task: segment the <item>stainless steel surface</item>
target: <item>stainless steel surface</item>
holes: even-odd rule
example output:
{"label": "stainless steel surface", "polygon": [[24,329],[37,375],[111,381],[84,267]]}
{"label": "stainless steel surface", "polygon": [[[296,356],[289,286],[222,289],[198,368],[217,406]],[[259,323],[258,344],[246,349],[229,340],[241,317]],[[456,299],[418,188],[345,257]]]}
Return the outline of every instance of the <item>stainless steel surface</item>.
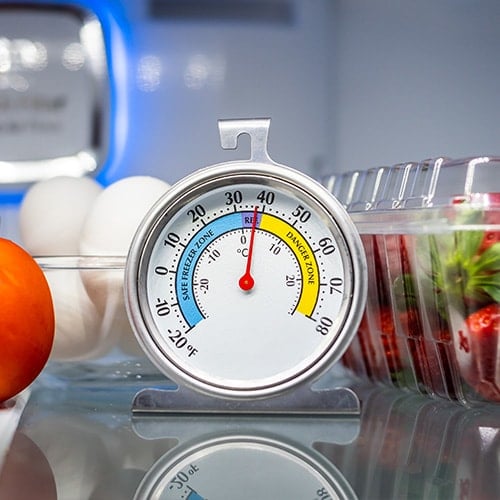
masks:
{"label": "stainless steel surface", "polygon": [[184,387],[176,389],[144,389],[134,396],[132,411],[137,415],[166,415],[170,414],[181,415],[211,415],[219,417],[230,415],[268,415],[295,416],[306,415],[310,417],[333,416],[359,416],[361,408],[357,395],[349,389],[340,387],[328,389],[316,390],[307,385],[303,385],[292,392],[271,398],[246,401],[239,401],[225,400],[203,395]]}

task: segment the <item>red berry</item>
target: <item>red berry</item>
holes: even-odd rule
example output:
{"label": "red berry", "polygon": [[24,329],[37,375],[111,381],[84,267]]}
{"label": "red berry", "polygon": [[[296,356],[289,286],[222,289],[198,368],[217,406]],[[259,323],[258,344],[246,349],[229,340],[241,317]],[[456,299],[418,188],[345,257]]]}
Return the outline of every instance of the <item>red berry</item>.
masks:
{"label": "red berry", "polygon": [[498,335],[500,328],[500,304],[491,304],[471,314],[465,321],[471,335],[475,338],[484,338]]}
{"label": "red berry", "polygon": [[402,370],[402,364],[398,346],[392,312],[390,308],[383,308],[378,311],[378,315],[375,315],[373,327],[375,335],[379,335],[381,340],[386,359],[387,365],[391,374],[396,374]]}
{"label": "red berry", "polygon": [[461,361],[461,372],[465,380],[480,394],[489,400],[500,402],[500,304],[496,303],[484,307],[468,316],[464,324],[464,329],[457,332],[458,336],[454,342],[458,350],[458,356]]}
{"label": "red berry", "polygon": [[500,242],[500,231],[485,231],[483,239],[479,248],[479,253],[481,253],[485,251],[492,246],[497,243]]}
{"label": "red berry", "polygon": [[[491,193],[484,196],[487,197],[484,201],[485,205],[484,220],[485,224],[500,226],[500,193]],[[500,227],[494,229],[485,231],[482,243],[479,249],[480,253],[486,250],[496,243],[500,241]]]}

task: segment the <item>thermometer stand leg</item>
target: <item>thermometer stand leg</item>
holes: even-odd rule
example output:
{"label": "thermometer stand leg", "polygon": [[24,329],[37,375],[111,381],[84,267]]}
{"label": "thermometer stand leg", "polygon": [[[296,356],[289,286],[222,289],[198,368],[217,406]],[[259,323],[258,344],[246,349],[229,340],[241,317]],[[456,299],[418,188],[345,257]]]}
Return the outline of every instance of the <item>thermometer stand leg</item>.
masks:
{"label": "thermometer stand leg", "polygon": [[247,401],[222,399],[201,394],[183,386],[176,389],[161,389],[157,388],[143,389],[135,395],[132,408],[133,414],[184,414],[221,415],[225,414],[236,415],[248,415],[313,416],[360,416],[360,399],[351,389],[342,387],[329,389],[313,390],[309,385],[288,393],[270,398]]}

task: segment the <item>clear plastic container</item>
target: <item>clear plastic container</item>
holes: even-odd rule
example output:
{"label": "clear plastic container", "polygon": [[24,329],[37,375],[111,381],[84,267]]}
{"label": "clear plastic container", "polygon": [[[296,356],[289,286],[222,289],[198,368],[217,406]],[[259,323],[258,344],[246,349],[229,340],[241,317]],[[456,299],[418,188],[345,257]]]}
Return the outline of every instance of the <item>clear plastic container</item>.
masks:
{"label": "clear plastic container", "polygon": [[460,402],[465,405],[500,402],[500,157],[477,157],[457,160],[441,158],[347,173],[322,179],[323,183],[346,206],[362,237],[368,261],[368,299],[364,316],[357,335],[343,358],[343,362],[353,373],[376,382]]}
{"label": "clear plastic container", "polygon": [[451,499],[463,498],[474,499],[498,499],[499,480],[498,469],[498,453],[500,437],[498,430],[498,408],[493,405],[472,409],[441,400],[433,400],[417,394],[407,394],[382,387],[371,387],[364,383],[354,388],[363,401],[363,416],[358,437],[347,445],[323,442],[314,447],[328,458],[333,459],[360,498]]}
{"label": "clear plastic container", "polygon": [[139,388],[154,381],[164,381],[165,377],[153,366],[138,344],[129,322],[124,302],[123,285],[126,257],[94,256],[47,256],[49,257],[34,257],[44,272],[51,290],[55,314],[56,326],[54,343],[49,360],[38,382],[53,387],[77,386],[95,389],[101,386],[105,388],[128,389],[132,386]]}

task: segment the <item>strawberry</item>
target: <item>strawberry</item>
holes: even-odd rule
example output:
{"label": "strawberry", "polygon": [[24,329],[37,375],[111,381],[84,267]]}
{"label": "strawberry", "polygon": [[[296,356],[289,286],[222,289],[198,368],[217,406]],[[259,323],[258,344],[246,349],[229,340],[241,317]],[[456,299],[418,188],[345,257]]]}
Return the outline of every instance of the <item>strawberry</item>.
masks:
{"label": "strawberry", "polygon": [[403,366],[396,337],[396,332],[392,310],[390,306],[390,297],[387,272],[387,263],[393,261],[391,257],[394,251],[397,251],[399,241],[395,238],[378,235],[363,236],[363,241],[372,258],[371,278],[369,282],[369,295],[368,306],[370,310],[367,316],[367,331],[364,337],[371,337],[373,342],[378,346],[377,352],[383,351],[385,362],[375,359],[372,368],[380,374],[382,369],[386,364],[390,377],[393,381],[398,380]]}
{"label": "strawberry", "polygon": [[463,328],[457,332],[456,345],[461,361],[462,375],[469,385],[485,398],[492,401],[500,402],[500,304],[493,303],[474,312],[465,319]]}
{"label": "strawberry", "polygon": [[[476,228],[479,209],[468,209],[458,215],[456,225],[470,225],[472,229],[462,229],[454,231],[450,234],[436,235],[429,235],[430,260],[431,264],[430,275],[435,293],[441,295],[445,301],[460,311],[465,316],[471,312],[491,303],[500,302],[500,241],[498,241],[498,231],[480,230]],[[440,307],[440,313],[447,314]]]}
{"label": "strawberry", "polygon": [[[426,308],[422,311],[414,272],[409,253],[415,248],[415,238],[408,236],[392,235],[387,238],[398,240],[398,246],[389,256],[392,262],[393,269],[398,269],[400,273],[392,280],[392,288],[393,302],[397,312],[398,328],[405,337],[407,349],[411,358],[412,368],[419,390],[425,393],[444,395],[454,397],[455,391],[450,363],[451,359],[447,350],[444,339],[451,336],[448,332],[447,323],[440,318],[432,304],[425,304]],[[428,330],[430,326],[432,333],[424,332],[424,328]]]}
{"label": "strawberry", "polygon": [[[498,320],[492,318],[490,327],[496,334],[489,335],[477,328],[477,316],[496,318],[500,299],[500,192],[459,197],[452,200],[452,205],[439,212],[439,217],[450,222],[445,231],[418,236],[393,234],[363,234],[362,238],[368,262],[368,298],[366,310],[358,332],[356,345],[345,358],[345,362],[357,373],[364,364],[364,374],[376,380],[391,380],[404,386],[413,385],[414,380],[406,379],[410,367],[420,390],[454,399],[464,400],[463,384],[459,384],[460,378],[489,400],[500,401],[500,361],[497,362]],[[470,346],[464,355],[464,345]],[[362,359],[356,365],[355,358]]]}
{"label": "strawberry", "polygon": [[352,342],[344,355],[343,360],[344,365],[359,375],[364,375],[373,380],[378,380],[379,376],[377,368],[377,353],[370,337],[368,326],[366,312],[362,318],[357,333],[356,340]]}
{"label": "strawberry", "polygon": [[[412,362],[413,371],[420,391],[457,399],[453,364],[455,359],[452,352],[451,335],[448,323],[443,320],[431,303],[428,303],[424,310],[421,310],[412,276],[409,272],[408,274],[397,278],[394,283],[394,291],[399,327],[404,334]],[[424,328],[430,329],[430,334],[424,334]]]}
{"label": "strawberry", "polygon": [[468,197],[454,198],[453,205],[461,205],[461,209],[457,211],[454,222],[460,225],[465,224],[474,227],[478,225],[485,230],[468,230],[455,232],[456,251],[461,252],[462,256],[449,254],[449,264],[455,263],[461,276],[459,280],[464,286],[463,294],[465,298],[475,300],[479,297],[482,306],[492,299],[496,302],[500,302],[500,279],[498,273],[500,269],[500,193],[488,193],[484,194],[475,194]]}
{"label": "strawberry", "polygon": [[500,231],[485,231],[481,244],[479,248],[479,254],[480,254],[487,250],[494,245],[499,242],[500,242]]}
{"label": "strawberry", "polygon": [[[484,211],[484,224],[500,226],[500,193],[496,193],[489,196],[487,201],[490,208]],[[481,253],[487,250],[494,245],[500,242],[500,227],[492,230],[485,230],[482,242],[478,251]]]}
{"label": "strawberry", "polygon": [[402,375],[403,365],[400,355],[396,334],[392,310],[390,306],[390,297],[385,257],[387,253],[386,243],[384,236],[367,234],[361,236],[369,262],[368,297],[366,309],[358,329],[356,340],[351,346],[344,357],[343,361],[346,366],[359,375],[366,376],[373,380],[398,383]]}
{"label": "strawberry", "polygon": [[437,309],[444,322],[452,324],[453,343],[459,371],[463,379],[482,396],[493,401],[500,401],[500,363],[497,359],[499,325],[500,279],[500,193],[474,195],[454,201],[455,208],[454,215],[451,219],[457,230],[447,234],[428,236],[428,242],[430,266],[425,266],[430,283],[425,295],[432,291]]}
{"label": "strawberry", "polygon": [[383,308],[378,311],[378,315],[375,315],[372,327],[377,335],[379,335],[382,342],[383,350],[389,370],[391,374],[397,374],[402,368],[402,364],[397,341],[394,321],[392,311],[388,308]]}
{"label": "strawberry", "polygon": [[[368,376],[371,380],[398,383],[402,376],[403,367],[400,355],[391,308],[385,306],[381,308],[370,308],[370,313],[365,313],[359,326],[355,345],[351,344],[350,351],[351,357],[346,357],[345,364],[358,374]],[[364,367],[364,373],[353,359],[356,355],[362,359]]]}

